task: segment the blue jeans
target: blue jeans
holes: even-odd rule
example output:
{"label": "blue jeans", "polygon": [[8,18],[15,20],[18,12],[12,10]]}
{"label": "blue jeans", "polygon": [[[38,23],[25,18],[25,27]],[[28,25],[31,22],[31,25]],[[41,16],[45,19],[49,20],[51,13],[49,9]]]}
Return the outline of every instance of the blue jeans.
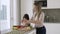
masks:
{"label": "blue jeans", "polygon": [[46,29],[44,25],[43,27],[39,27],[38,29],[36,26],[36,34],[46,34]]}

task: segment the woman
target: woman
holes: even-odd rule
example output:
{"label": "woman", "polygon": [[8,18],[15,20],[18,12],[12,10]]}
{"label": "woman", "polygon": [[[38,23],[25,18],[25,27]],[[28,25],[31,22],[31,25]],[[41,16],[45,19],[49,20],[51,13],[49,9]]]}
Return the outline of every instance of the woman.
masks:
{"label": "woman", "polygon": [[27,21],[29,23],[34,23],[36,28],[36,34],[46,34],[46,29],[44,25],[43,26],[44,20],[44,14],[41,9],[41,6],[39,2],[35,2],[34,5],[33,11],[33,15],[31,20]]}

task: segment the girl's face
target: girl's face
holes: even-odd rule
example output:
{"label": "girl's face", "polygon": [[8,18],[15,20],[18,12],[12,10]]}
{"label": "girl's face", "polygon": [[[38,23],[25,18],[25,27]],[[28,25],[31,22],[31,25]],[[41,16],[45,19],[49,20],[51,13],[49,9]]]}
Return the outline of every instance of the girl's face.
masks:
{"label": "girl's face", "polygon": [[27,22],[27,19],[23,18],[23,22]]}
{"label": "girl's face", "polygon": [[37,12],[38,11],[38,7],[34,5],[33,10],[33,12]]}

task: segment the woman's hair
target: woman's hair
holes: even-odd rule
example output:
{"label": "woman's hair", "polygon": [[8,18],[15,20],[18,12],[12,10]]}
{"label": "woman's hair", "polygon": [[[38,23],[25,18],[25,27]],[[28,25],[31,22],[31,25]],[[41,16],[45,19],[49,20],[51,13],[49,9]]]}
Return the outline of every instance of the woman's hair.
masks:
{"label": "woman's hair", "polygon": [[37,10],[38,10],[36,15],[35,16],[38,14],[38,19],[39,19],[41,12],[41,3],[39,1],[35,1],[34,4],[37,8]]}
{"label": "woman's hair", "polygon": [[34,4],[34,5],[39,6],[40,4],[40,2],[39,1],[35,1]]}
{"label": "woman's hair", "polygon": [[28,21],[29,19],[29,15],[28,14],[24,14],[23,18],[27,19]]}

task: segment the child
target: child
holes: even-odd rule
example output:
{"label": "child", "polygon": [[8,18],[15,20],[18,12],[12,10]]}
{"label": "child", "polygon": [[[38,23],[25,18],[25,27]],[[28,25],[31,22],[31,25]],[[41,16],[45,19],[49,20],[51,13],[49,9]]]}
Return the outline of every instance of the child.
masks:
{"label": "child", "polygon": [[22,22],[23,27],[24,26],[30,26],[30,24],[26,22],[29,20],[29,15],[28,14],[24,14]]}

